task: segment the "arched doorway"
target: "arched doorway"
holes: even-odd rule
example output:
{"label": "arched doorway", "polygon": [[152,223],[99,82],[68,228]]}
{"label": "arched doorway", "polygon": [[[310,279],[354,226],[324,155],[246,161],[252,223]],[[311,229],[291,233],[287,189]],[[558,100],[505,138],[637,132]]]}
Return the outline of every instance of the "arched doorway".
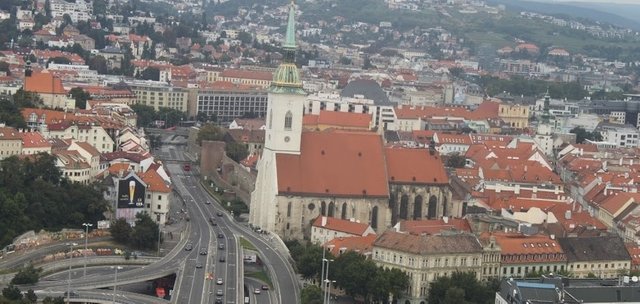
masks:
{"label": "arched doorway", "polygon": [[413,218],[414,220],[418,220],[422,218],[422,211],[423,203],[423,199],[421,195],[419,195],[415,197],[414,203]]}
{"label": "arched doorway", "polygon": [[396,194],[394,193],[392,193],[389,200],[389,210],[391,210],[391,222],[392,226],[396,224],[397,222],[397,214],[398,216],[397,209]]}
{"label": "arched doorway", "polygon": [[342,219],[346,219],[347,217],[347,204],[345,203],[342,204],[341,217]]}
{"label": "arched doorway", "polygon": [[400,209],[399,215],[400,219],[408,220],[408,196],[406,195],[401,196]]}
{"label": "arched doorway", "polygon": [[334,202],[330,202],[328,206],[328,216],[330,217],[334,217],[335,213],[335,206]]}
{"label": "arched doorway", "polygon": [[428,219],[435,219],[437,216],[437,199],[435,195],[432,195],[429,200],[428,207],[428,211],[427,215]]}
{"label": "arched doorway", "polygon": [[372,208],[371,221],[371,226],[373,229],[377,229],[378,225],[378,208],[379,207],[375,206]]}
{"label": "arched doorway", "polygon": [[325,201],[322,201],[321,204],[321,214],[322,216],[326,216],[326,205]]}

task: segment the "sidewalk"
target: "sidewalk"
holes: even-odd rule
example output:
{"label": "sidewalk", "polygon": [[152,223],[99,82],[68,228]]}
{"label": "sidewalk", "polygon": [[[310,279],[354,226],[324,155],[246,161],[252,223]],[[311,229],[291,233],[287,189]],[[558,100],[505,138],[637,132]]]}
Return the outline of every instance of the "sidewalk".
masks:
{"label": "sidewalk", "polygon": [[169,208],[169,217],[171,220],[171,224],[161,225],[162,240],[161,247],[161,256],[163,256],[174,248],[180,241],[181,234],[186,228],[185,214],[180,211],[185,208],[181,197],[175,193],[173,193],[174,199],[171,200]]}

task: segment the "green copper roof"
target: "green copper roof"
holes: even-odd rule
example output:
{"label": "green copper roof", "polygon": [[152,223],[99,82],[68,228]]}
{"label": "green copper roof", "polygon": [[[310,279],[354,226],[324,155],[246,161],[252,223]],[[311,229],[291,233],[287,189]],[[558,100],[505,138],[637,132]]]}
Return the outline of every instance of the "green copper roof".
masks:
{"label": "green copper roof", "polygon": [[295,7],[293,1],[292,2],[290,6],[287,26],[286,37],[283,47],[286,48],[295,49],[296,47],[295,36]]}
{"label": "green copper roof", "polygon": [[292,0],[289,12],[289,17],[287,26],[286,39],[283,45],[284,57],[283,63],[279,65],[273,75],[273,81],[269,90],[273,93],[290,94],[296,94],[307,95],[302,88],[303,86],[301,78],[295,62],[295,52],[296,48],[295,37],[295,7]]}

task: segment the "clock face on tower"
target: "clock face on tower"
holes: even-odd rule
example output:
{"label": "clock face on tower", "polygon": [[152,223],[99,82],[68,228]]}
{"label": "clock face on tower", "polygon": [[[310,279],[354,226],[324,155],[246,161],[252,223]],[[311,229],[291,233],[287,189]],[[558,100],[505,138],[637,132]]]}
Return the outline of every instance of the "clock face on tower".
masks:
{"label": "clock face on tower", "polygon": [[284,140],[285,142],[289,142],[290,141],[290,137],[289,136],[285,136]]}

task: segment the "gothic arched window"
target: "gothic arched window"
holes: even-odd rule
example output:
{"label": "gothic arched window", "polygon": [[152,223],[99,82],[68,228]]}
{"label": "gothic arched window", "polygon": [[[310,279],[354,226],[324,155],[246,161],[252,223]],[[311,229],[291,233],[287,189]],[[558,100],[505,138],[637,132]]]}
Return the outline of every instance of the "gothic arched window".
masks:
{"label": "gothic arched window", "polygon": [[291,111],[288,111],[285,116],[285,120],[284,127],[286,130],[290,130],[292,126],[292,115]]}

